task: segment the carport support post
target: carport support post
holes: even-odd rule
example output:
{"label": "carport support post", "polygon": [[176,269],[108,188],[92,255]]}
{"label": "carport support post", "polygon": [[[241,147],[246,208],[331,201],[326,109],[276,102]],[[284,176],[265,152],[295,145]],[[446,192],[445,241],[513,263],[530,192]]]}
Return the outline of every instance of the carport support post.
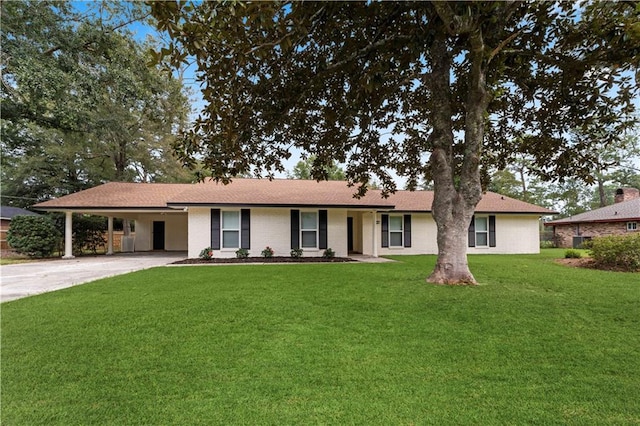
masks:
{"label": "carport support post", "polygon": [[108,216],[108,234],[107,239],[108,237],[107,248],[107,255],[112,255],[113,253],[113,218],[112,216]]}
{"label": "carport support post", "polygon": [[65,214],[65,241],[64,245],[65,247],[65,254],[62,259],[70,259],[74,258],[72,251],[72,212],[68,211]]}

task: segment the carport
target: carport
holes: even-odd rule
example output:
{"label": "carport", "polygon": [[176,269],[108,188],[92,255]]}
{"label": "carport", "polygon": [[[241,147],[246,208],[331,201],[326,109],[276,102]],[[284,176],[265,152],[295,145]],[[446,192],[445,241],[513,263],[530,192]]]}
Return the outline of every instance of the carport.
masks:
{"label": "carport", "polygon": [[62,198],[39,203],[33,207],[37,210],[65,213],[64,259],[73,259],[72,244],[73,214],[83,214],[107,217],[108,222],[107,243],[107,255],[113,255],[113,227],[114,217],[135,221],[136,235],[123,241],[123,251],[131,252],[150,251],[186,251],[188,247],[188,213],[181,209],[175,209],[167,207],[167,200],[191,186],[190,184],[131,184],[114,182],[66,196]]}

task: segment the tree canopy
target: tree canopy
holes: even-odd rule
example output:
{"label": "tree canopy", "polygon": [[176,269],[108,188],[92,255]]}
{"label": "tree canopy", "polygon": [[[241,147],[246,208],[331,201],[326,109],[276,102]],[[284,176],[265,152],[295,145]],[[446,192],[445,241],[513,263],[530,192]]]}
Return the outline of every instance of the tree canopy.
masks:
{"label": "tree canopy", "polygon": [[466,262],[466,229],[487,180],[489,167],[504,168],[518,152],[528,155],[532,171],[547,180],[575,176],[592,182],[592,171],[601,161],[592,146],[620,144],[625,131],[634,124],[634,103],[638,88],[635,79],[640,53],[639,7],[629,2],[405,2],[152,2],[152,13],[158,20],[158,28],[168,33],[173,43],[159,53],[175,65],[194,59],[206,104],[195,124],[175,147],[185,165],[194,164],[201,158],[212,176],[225,182],[237,174],[283,171],[282,160],[288,158],[293,146],[315,157],[318,170],[336,161],[346,164],[346,177],[364,192],[372,174],[388,192],[396,188],[389,170],[407,178],[412,187],[424,176],[433,179],[435,194],[432,210],[438,229],[439,261],[428,281],[439,283],[475,282]]}
{"label": "tree canopy", "polygon": [[[311,180],[309,179],[328,180],[345,180],[345,171],[334,162],[330,166],[320,169],[314,167],[315,157],[312,156],[308,158],[300,160],[288,174],[287,174],[289,178],[296,179]],[[321,175],[312,175],[313,170],[320,171]]]}
{"label": "tree canopy", "polygon": [[28,206],[42,200],[87,188],[109,180],[134,181],[162,181],[189,180],[191,174],[183,170],[174,155],[171,146],[179,129],[186,125],[189,104],[180,82],[158,67],[149,67],[150,57],[147,52],[156,45],[136,41],[126,27],[128,23],[145,18],[149,11],[135,5],[104,2],[87,5],[102,8],[103,16],[91,9],[80,14],[69,2],[23,1],[19,2],[2,2],[2,31],[1,142],[3,154],[2,181],[3,204]]}

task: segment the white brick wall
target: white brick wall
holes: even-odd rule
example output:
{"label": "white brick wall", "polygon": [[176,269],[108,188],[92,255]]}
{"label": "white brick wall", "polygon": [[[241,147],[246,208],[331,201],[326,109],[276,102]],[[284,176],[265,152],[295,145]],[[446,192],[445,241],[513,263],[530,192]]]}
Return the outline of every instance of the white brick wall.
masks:
{"label": "white brick wall", "polygon": [[[256,257],[261,256],[261,252],[268,246],[272,248],[275,256],[290,256],[291,246],[291,226],[290,222],[291,208],[251,208],[250,247],[249,256]],[[210,245],[210,228],[211,224],[210,215],[211,208],[189,208],[189,241],[188,258],[197,258],[201,250]],[[336,252],[336,256],[347,257],[347,209],[328,209],[328,246]],[[214,257],[236,257],[236,249],[221,249],[214,252]],[[303,256],[321,256],[324,250],[304,249]],[[298,209],[302,211],[318,211],[318,209]]]}
{"label": "white brick wall", "polygon": [[188,210],[188,258],[197,258],[202,250],[210,245],[210,228],[211,224],[210,217],[210,208],[190,207]]}
{"label": "white brick wall", "polygon": [[[468,253],[494,254],[517,253],[539,253],[539,224],[537,215],[496,215],[496,247],[478,248],[469,248]],[[251,243],[250,256],[260,256],[263,249],[268,245],[273,249],[276,256],[290,256],[290,208],[251,208]],[[372,213],[355,211],[348,213],[347,209],[328,209],[328,247],[332,248],[340,258],[347,256],[347,215],[355,216],[354,226],[361,224],[360,229],[354,230],[354,248],[362,247],[363,255],[373,255]],[[437,254],[436,225],[431,213],[412,213],[412,248],[381,248],[381,223],[376,224],[375,237],[378,255],[409,254]],[[197,257],[202,249],[210,245],[210,208],[190,208],[188,223],[188,257],[193,258]],[[214,257],[235,257],[236,249],[216,250]],[[320,256],[324,250],[313,250],[305,249],[304,256]],[[376,221],[381,222],[381,214],[376,214]]]}
{"label": "white brick wall", "polygon": [[539,234],[539,217],[535,215],[496,215],[496,247],[477,247],[468,249],[468,253],[473,254],[524,254],[539,253],[540,249]]}
{"label": "white brick wall", "polygon": [[165,222],[165,250],[170,251],[185,251],[188,247],[187,237],[188,233],[188,221],[187,214],[181,212],[179,213],[155,214],[140,214],[135,219],[135,251],[149,251],[153,249],[153,221],[159,221]]}

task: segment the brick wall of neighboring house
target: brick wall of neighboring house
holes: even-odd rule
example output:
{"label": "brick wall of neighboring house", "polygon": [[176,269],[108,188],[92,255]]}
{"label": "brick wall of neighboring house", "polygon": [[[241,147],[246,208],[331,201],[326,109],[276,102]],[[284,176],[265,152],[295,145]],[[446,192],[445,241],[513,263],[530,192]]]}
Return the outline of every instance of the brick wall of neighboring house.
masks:
{"label": "brick wall of neighboring house", "polygon": [[[114,252],[120,252],[122,247],[121,243],[124,232],[122,231],[114,231],[113,234],[113,248]],[[103,236],[106,242],[108,239],[108,233],[105,232]],[[131,236],[135,236],[135,232],[131,232],[130,234]],[[104,248],[106,251],[107,245],[105,242]]]}
{"label": "brick wall of neighboring house", "polygon": [[613,235],[623,235],[628,233],[631,231],[627,231],[627,222],[609,222],[607,223],[587,223],[560,225],[555,225],[555,241],[557,246],[563,248],[571,248],[573,245],[573,236],[592,237],[597,237]]}
{"label": "brick wall of neighboring house", "polygon": [[7,232],[11,223],[10,220],[3,219],[1,220],[0,221],[0,250],[8,250],[9,248],[8,244],[6,240],[7,236]]}

